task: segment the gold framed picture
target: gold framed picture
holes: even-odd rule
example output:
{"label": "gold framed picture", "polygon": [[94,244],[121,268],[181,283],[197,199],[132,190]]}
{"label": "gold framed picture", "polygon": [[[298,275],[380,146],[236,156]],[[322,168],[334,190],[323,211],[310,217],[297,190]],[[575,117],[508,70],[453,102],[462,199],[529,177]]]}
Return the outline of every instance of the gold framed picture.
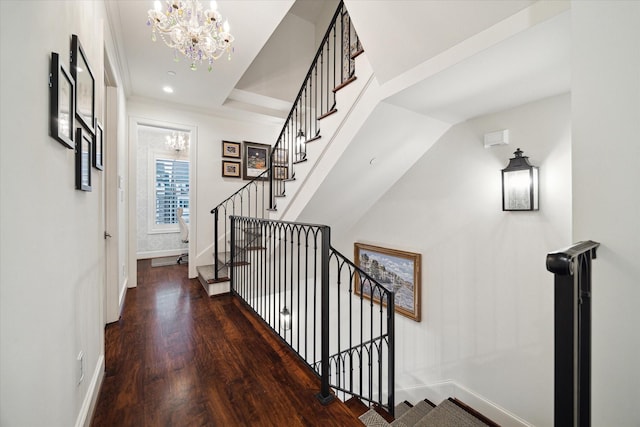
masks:
{"label": "gold framed picture", "polygon": [[[354,243],[354,258],[356,266],[387,289],[395,292],[394,304],[396,312],[418,322],[421,321],[421,254],[358,243]],[[372,294],[370,282],[356,277],[355,284],[355,294],[363,296],[380,304],[380,298]]]}

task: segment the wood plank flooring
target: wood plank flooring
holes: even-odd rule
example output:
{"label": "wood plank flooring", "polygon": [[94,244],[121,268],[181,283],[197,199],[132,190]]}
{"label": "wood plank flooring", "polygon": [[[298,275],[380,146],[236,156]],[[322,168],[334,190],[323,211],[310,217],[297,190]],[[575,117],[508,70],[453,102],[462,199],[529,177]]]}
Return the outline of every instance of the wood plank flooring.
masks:
{"label": "wood plank flooring", "polygon": [[149,259],[138,262],[138,287],[128,290],[121,320],[108,326],[105,333],[105,376],[92,421],[92,426],[154,426],[363,426],[343,403],[336,400],[327,406],[321,405],[314,395],[319,391],[319,381],[284,344],[235,298],[224,296],[209,298],[197,279],[187,280],[187,265],[180,265],[151,268]]}

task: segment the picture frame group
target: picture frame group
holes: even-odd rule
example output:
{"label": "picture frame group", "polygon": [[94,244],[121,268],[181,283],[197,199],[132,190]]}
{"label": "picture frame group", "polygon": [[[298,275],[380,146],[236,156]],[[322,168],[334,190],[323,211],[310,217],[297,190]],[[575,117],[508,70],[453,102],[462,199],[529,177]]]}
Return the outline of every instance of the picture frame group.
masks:
{"label": "picture frame group", "polygon": [[104,143],[103,128],[96,116],[96,87],[95,78],[87,56],[77,35],[71,34],[71,55],[68,69],[62,60],[63,56],[51,51],[51,58],[49,74],[49,134],[66,148],[75,150],[76,189],[84,191],[91,191],[91,165],[98,170],[104,170]]}
{"label": "picture frame group", "polygon": [[[418,322],[421,322],[421,285],[422,265],[421,254],[360,243],[354,243],[354,262],[356,266],[387,289],[395,292],[395,312]],[[372,296],[372,290],[368,280],[363,280],[356,273],[355,284],[355,293],[380,304],[380,296]]]}

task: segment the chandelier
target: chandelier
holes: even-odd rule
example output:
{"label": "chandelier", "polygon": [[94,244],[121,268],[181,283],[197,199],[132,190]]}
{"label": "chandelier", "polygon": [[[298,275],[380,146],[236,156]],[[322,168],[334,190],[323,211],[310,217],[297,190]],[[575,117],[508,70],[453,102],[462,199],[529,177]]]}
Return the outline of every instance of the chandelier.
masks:
{"label": "chandelier", "polygon": [[222,16],[217,10],[216,0],[210,2],[210,7],[206,10],[199,0],[166,0],[164,9],[160,0],[155,0],[153,9],[149,10],[147,25],[152,27],[152,40],[157,41],[156,33],[160,36],[167,46],[174,49],[174,60],[178,61],[178,51],[191,60],[191,70],[196,70],[196,62],[203,63],[207,62],[211,72],[213,62],[227,52],[229,61],[233,50],[232,45],[234,38],[229,32],[229,25],[227,21],[222,22]]}
{"label": "chandelier", "polygon": [[189,140],[187,135],[183,133],[179,132],[174,132],[170,135],[167,135],[165,143],[167,148],[174,151],[179,152],[184,150],[188,148]]}

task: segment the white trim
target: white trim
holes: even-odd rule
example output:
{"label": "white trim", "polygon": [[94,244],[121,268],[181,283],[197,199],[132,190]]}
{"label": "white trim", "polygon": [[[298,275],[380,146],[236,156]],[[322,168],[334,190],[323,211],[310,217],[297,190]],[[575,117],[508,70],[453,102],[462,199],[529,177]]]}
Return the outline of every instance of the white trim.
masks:
{"label": "white trim", "polygon": [[395,390],[396,404],[402,401],[406,400],[413,403],[426,398],[436,405],[450,397],[456,398],[488,418],[500,425],[519,427],[532,427],[534,426],[521,418],[453,380],[449,379],[429,384],[406,388],[401,390]]}
{"label": "white trim", "polygon": [[105,364],[104,353],[99,358],[90,383],[75,424],[76,427],[89,427],[91,423],[92,417],[97,399],[104,376]]}
{"label": "white trim", "polygon": [[186,252],[186,248],[181,249],[164,250],[158,251],[145,251],[137,253],[137,260],[145,259],[156,258],[162,257],[179,256]]}
{"label": "white trim", "polygon": [[122,310],[124,306],[124,302],[126,295],[126,294],[128,287],[128,278],[125,278],[124,283],[121,289],[119,297],[119,305],[118,320],[122,314]]}

